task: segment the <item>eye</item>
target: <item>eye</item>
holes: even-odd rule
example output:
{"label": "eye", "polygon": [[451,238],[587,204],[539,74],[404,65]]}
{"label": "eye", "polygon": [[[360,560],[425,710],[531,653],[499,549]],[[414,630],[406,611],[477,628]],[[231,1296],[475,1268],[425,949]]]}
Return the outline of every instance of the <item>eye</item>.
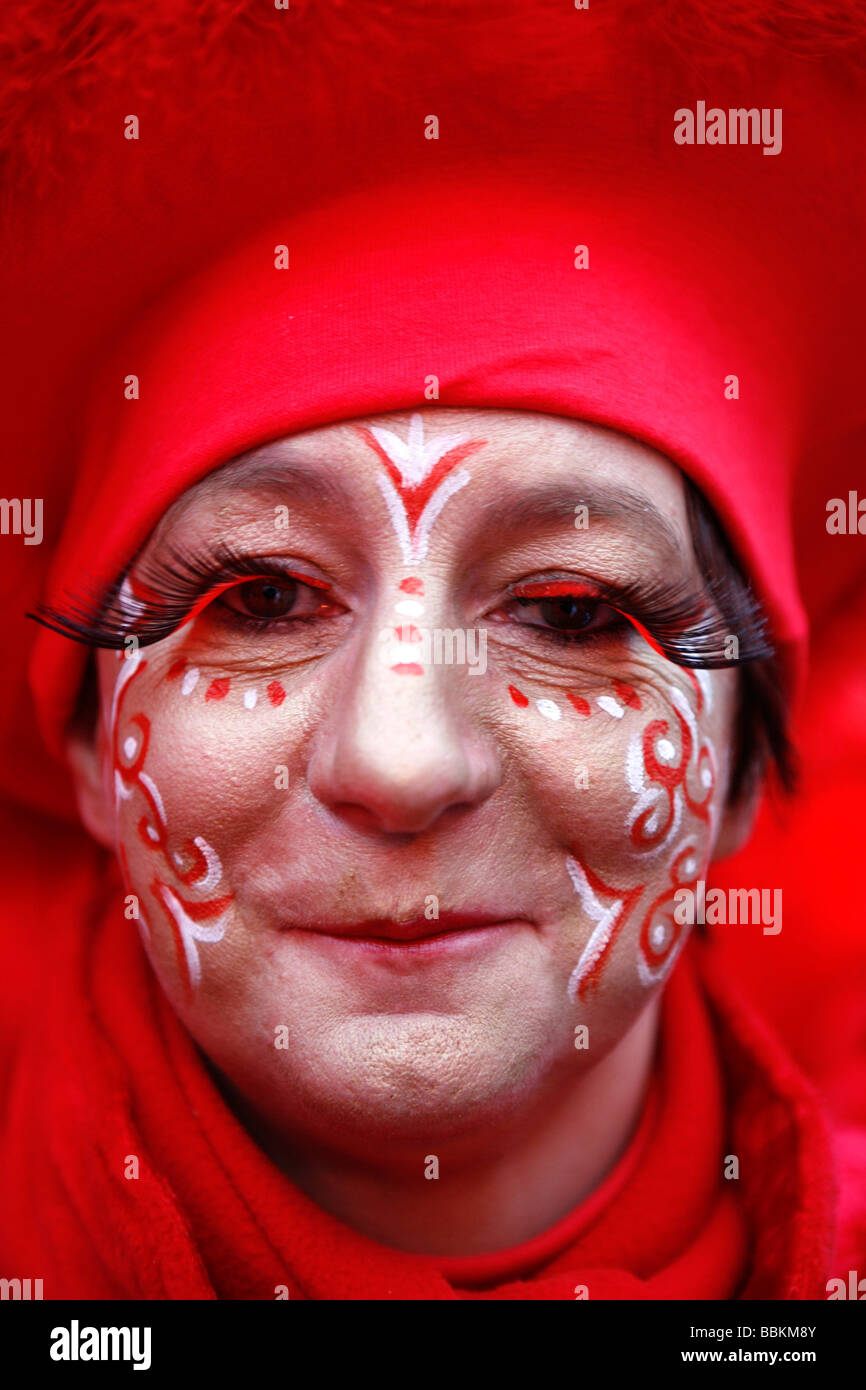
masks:
{"label": "eye", "polygon": [[598,598],[587,594],[562,592],[552,595],[517,594],[507,610],[511,620],[549,632],[573,636],[589,634],[620,625],[623,620],[621,614]]}
{"label": "eye", "polygon": [[553,598],[535,599],[528,597],[519,597],[516,601],[525,616],[529,611],[537,615],[541,624],[560,631],[578,632],[595,627],[606,619],[615,620],[617,616],[614,611],[596,599],[569,595],[565,595]]}
{"label": "eye", "polygon": [[323,616],[335,610],[334,606],[323,594],[321,590],[288,576],[275,576],[252,580],[234,585],[226,591],[218,601],[222,605],[242,615],[265,622],[288,618],[305,618]]}

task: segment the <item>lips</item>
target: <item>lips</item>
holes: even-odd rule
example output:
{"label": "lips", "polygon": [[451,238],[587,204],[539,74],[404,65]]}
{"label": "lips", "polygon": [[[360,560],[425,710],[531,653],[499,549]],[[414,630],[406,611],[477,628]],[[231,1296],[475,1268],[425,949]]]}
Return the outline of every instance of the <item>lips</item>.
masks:
{"label": "lips", "polygon": [[382,918],[372,918],[350,923],[319,923],[294,929],[351,940],[409,944],[447,935],[503,925],[521,918],[521,913],[494,913],[483,911],[442,912],[436,919],[420,916],[405,920]]}

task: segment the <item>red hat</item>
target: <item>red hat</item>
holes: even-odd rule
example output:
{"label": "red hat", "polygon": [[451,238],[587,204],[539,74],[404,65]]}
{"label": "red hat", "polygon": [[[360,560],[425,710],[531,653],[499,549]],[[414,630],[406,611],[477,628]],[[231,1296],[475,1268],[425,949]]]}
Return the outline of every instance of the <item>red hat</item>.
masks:
{"label": "red hat", "polygon": [[[851,444],[863,437],[855,335],[859,336],[866,296],[856,277],[865,194],[855,165],[837,143],[840,128],[856,149],[863,104],[852,71],[864,36],[843,23],[824,24],[821,59],[791,55],[801,21],[786,4],[787,30],[762,29],[766,6],[746,6],[723,57],[678,53],[669,9],[625,35],[617,20],[552,4],[402,9],[399,33],[377,27],[391,19],[389,6],[364,7],[363,66],[335,40],[349,43],[342,7],[209,6],[205,29],[165,7],[91,6],[92,32],[70,38],[59,17],[47,18],[33,3],[11,3],[4,22],[17,35],[11,100],[23,146],[10,152],[15,194],[6,221],[7,358],[1,380],[11,435],[3,494],[44,500],[44,543],[27,549],[18,538],[3,537],[17,613],[95,580],[110,580],[180,491],[242,450],[291,431],[416,403],[532,409],[592,420],[641,438],[671,457],[714,502],[772,618],[772,631],[785,656],[802,646],[806,628],[794,559],[811,579],[805,598],[815,612],[862,571],[863,556],[827,533],[825,500],[852,488]],[[83,651],[59,636],[12,624],[8,698],[2,712],[8,787],[30,802],[57,808],[64,793],[63,772],[49,772],[24,684],[27,650],[41,730],[55,753],[74,702]],[[733,140],[737,110],[780,113],[778,149],[761,139]],[[708,113],[731,111],[731,142],[706,141]],[[706,33],[706,14],[698,4],[679,7],[686,28]],[[678,143],[683,111],[695,112],[695,144]],[[45,50],[45,26],[57,22],[58,57]],[[124,397],[124,378],[139,377],[139,399]],[[22,150],[36,160],[33,183],[21,167]],[[276,247],[288,247],[288,268],[275,265]]]}

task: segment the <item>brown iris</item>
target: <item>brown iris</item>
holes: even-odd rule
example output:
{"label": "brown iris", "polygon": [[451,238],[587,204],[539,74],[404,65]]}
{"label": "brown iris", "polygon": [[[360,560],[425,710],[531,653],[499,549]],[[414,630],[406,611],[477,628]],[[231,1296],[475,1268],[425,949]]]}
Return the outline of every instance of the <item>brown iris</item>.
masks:
{"label": "brown iris", "polygon": [[531,606],[536,607],[544,622],[554,629],[569,631],[578,631],[588,626],[597,618],[599,610],[599,602],[571,595],[564,595],[550,598],[521,596],[516,600],[522,607]]}
{"label": "brown iris", "polygon": [[251,616],[266,619],[274,619],[287,616],[296,603],[299,587],[296,581],[289,578],[279,580],[271,579],[255,580],[236,586],[226,594],[225,600],[232,607]]}

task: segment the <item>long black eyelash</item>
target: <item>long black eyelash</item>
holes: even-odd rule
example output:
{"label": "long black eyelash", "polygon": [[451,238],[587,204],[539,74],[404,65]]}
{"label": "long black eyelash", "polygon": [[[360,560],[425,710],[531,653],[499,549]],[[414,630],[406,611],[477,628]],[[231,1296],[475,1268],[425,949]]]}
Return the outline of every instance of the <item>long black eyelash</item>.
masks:
{"label": "long black eyelash", "polygon": [[27,616],[60,634],[95,648],[123,649],[134,634],[139,647],[149,646],[172,634],[186,619],[198,600],[216,585],[234,579],[271,573],[278,578],[283,567],[277,557],[263,558],[237,552],[227,545],[221,544],[211,549],[182,554],[172,548],[165,559],[153,560],[135,569],[136,584],[150,591],[152,596],[145,598],[132,595],[128,587],[128,572],[107,588],[68,594],[62,602],[40,604]]}
{"label": "long black eyelash", "polygon": [[[636,620],[647,632],[667,659],[680,666],[704,669],[726,668],[744,663],[765,660],[775,654],[768,635],[766,619],[754,594],[738,575],[729,572],[708,578],[698,590],[688,583],[672,584],[665,580],[618,585],[595,579],[582,581],[597,591],[598,600],[621,612],[626,621]],[[562,641],[587,642],[594,637],[603,638],[605,632],[582,634],[547,629],[544,633]]]}
{"label": "long black eyelash", "polygon": [[[152,561],[138,569],[135,580],[154,594],[146,599],[129,594],[126,574],[107,589],[71,594],[63,604],[41,604],[28,616],[57,632],[94,648],[123,649],[132,634],[141,647],[155,644],[178,629],[199,599],[220,582],[270,572],[278,576],[282,567],[276,558],[260,559],[222,544],[210,549],[184,554],[172,549],[165,560]],[[665,656],[679,666],[711,669],[764,660],[774,655],[762,609],[747,583],[728,566],[715,575],[706,576],[702,588],[660,581],[617,585],[596,579],[588,580],[601,600],[643,626]],[[561,642],[586,642],[603,635],[546,631],[545,635]],[[732,654],[731,637],[737,638],[737,653]]]}

